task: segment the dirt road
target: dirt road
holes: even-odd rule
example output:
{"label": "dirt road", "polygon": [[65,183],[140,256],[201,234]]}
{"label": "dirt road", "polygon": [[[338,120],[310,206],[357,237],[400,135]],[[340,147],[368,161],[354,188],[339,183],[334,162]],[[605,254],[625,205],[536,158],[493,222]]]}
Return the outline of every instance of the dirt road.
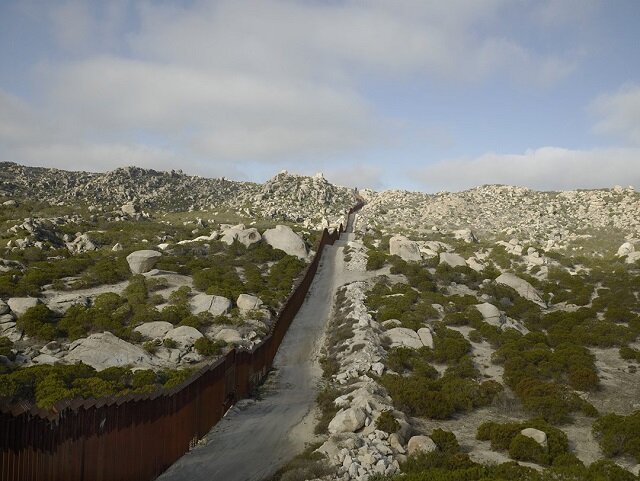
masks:
{"label": "dirt road", "polygon": [[205,438],[206,444],[197,447],[180,459],[158,479],[164,481],[260,481],[267,478],[304,448],[303,438],[312,436],[309,430],[313,423],[301,423],[313,407],[317,391],[317,384],[321,374],[317,360],[323,333],[330,314],[335,288],[337,271],[342,265],[342,257],[336,255],[348,235],[344,234],[334,246],[326,246],[317,273],[306,300],[285,336],[274,361],[274,370],[262,389],[262,399],[241,401],[219,422]]}

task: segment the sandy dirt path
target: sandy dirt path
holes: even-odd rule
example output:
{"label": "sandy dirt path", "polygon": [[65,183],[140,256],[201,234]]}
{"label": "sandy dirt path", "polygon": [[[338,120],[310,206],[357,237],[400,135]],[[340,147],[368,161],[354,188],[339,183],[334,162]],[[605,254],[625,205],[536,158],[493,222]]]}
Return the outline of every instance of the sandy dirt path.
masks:
{"label": "sandy dirt path", "polygon": [[164,481],[260,481],[266,479],[293,457],[304,449],[304,442],[313,438],[313,423],[309,419],[309,414],[314,407],[318,384],[321,374],[318,364],[318,357],[325,328],[330,315],[336,286],[343,284],[342,256],[338,256],[349,235],[344,233],[334,246],[326,246],[317,273],[306,300],[285,336],[274,361],[274,370],[262,388],[262,395],[260,400],[244,400],[236,404],[230,411],[207,435],[204,443],[186,454],[157,479]]}

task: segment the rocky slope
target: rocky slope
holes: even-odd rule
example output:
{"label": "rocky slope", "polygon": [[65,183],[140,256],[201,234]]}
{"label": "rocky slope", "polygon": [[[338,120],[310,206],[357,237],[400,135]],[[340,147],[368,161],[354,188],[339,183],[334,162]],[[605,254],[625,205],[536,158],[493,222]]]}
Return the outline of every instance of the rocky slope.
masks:
{"label": "rocky slope", "polygon": [[3,161],[0,165],[0,194],[11,200],[25,198],[48,202],[52,204],[82,204],[117,207],[129,203],[134,203],[145,209],[177,211],[228,208],[242,211],[246,214],[299,222],[306,219],[333,222],[355,203],[353,193],[350,189],[332,185],[320,173],[313,177],[294,175],[284,171],[262,185],[254,183],[233,181],[222,178],[215,179],[187,175],[180,171],[163,172],[135,167],[126,167],[103,173],[78,172],[36,167],[29,167]]}
{"label": "rocky slope", "polygon": [[368,203],[362,213],[363,220],[372,225],[376,224],[391,229],[401,229],[406,228],[425,231],[434,228],[452,229],[469,227],[480,234],[486,233],[511,235],[546,236],[555,233],[571,233],[590,228],[614,228],[623,230],[633,235],[640,233],[640,195],[632,188],[616,187],[612,189],[542,192],[520,187],[490,185],[475,188],[464,192],[428,194],[395,190],[380,192],[365,191],[361,193]]}

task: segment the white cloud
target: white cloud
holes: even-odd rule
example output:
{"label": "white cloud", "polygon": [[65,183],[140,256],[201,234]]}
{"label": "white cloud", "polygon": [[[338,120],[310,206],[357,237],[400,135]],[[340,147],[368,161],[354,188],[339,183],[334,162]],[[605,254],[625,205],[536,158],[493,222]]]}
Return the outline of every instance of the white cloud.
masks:
{"label": "white cloud", "polygon": [[[536,85],[548,85],[571,74],[577,60],[559,47],[553,55],[530,48],[502,27],[501,16],[512,4],[506,0],[385,0],[325,2],[294,2],[287,0],[229,0],[181,2],[67,0],[60,2],[25,0],[27,10],[46,24],[54,43],[62,49],[35,69],[37,91],[31,104],[20,105],[16,114],[1,117],[0,142],[11,145],[0,152],[28,162],[41,154],[40,162],[48,164],[86,157],[88,164],[109,168],[121,164],[123,156],[142,163],[156,154],[162,164],[180,157],[181,163],[202,168],[203,158],[210,164],[204,172],[230,172],[254,162],[292,161],[306,163],[335,154],[357,154],[360,149],[393,144],[396,119],[390,119],[376,109],[376,99],[367,95],[368,78],[402,80],[424,76],[461,84],[505,77]],[[522,18],[531,17],[535,2],[522,5]],[[30,121],[21,119],[27,110]]]}
{"label": "white cloud", "polygon": [[445,160],[424,167],[413,173],[429,190],[462,190],[485,184],[499,184],[516,185],[545,190],[561,190],[581,188],[596,188],[611,187],[615,185],[629,185],[640,186],[640,149],[628,148],[617,148],[589,150],[572,150],[554,147],[545,147],[520,154],[502,154],[488,153],[474,159]]}
{"label": "white cloud", "polygon": [[634,84],[630,84],[622,87],[616,92],[602,95],[593,102],[590,107],[591,111],[600,117],[594,128],[596,132],[604,134],[614,135],[634,144],[640,144],[640,85]]}

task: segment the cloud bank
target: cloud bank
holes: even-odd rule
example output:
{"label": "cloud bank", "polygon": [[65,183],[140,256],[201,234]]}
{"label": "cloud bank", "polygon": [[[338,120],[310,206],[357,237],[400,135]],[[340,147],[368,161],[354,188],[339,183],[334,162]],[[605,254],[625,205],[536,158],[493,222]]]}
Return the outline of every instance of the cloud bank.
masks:
{"label": "cloud bank", "polygon": [[640,148],[614,148],[590,150],[586,151],[565,149],[556,147],[545,147],[520,154],[486,154],[474,159],[462,159],[441,161],[415,171],[415,176],[429,191],[444,190],[462,190],[485,184],[502,184],[523,186],[541,190],[563,190],[611,187],[618,185],[640,187]]}

